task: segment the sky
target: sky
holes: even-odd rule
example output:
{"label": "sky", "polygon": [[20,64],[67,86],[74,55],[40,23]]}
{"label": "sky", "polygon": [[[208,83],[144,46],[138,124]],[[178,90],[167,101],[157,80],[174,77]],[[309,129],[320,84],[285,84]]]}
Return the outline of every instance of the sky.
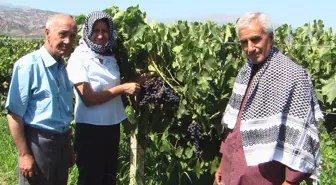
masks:
{"label": "sky", "polygon": [[90,13],[91,11],[102,10],[111,6],[117,6],[124,10],[128,7],[131,6],[139,5],[141,10],[146,12],[149,18],[162,22],[170,22],[174,20],[186,20],[209,19],[215,21],[223,16],[228,17],[234,20],[245,12],[252,11],[257,11],[265,13],[272,21],[275,25],[288,24],[292,25],[294,28],[299,27],[309,22],[319,19],[323,20],[326,28],[332,27],[335,32],[336,28],[336,13],[335,9],[336,5],[336,0],[304,0],[280,0],[276,1],[268,0],[232,0],[228,1],[222,0],[112,0],[57,0],[53,1],[43,0],[0,0],[0,2],[10,3],[14,5],[18,5],[45,10],[49,10],[73,15],[86,14]]}

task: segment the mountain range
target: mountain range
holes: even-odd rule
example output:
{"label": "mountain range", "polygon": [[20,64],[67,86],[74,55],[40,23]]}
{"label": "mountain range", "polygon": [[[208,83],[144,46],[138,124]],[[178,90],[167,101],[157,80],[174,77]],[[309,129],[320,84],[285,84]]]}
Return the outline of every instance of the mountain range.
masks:
{"label": "mountain range", "polygon": [[36,9],[28,8],[30,7],[17,6],[7,3],[0,3],[0,35],[6,35],[18,37],[42,37],[47,19],[51,16],[58,13],[56,12],[48,11]]}
{"label": "mountain range", "polygon": [[[49,17],[53,15],[57,14],[57,12],[49,11],[45,10],[35,9],[29,7],[13,5],[14,4],[0,2],[0,35],[6,35],[16,37],[26,37],[30,38],[43,37],[46,22]],[[204,22],[202,21],[210,20],[216,23],[220,24],[224,24],[230,22],[235,22],[239,16],[235,15],[224,15],[222,14],[218,15],[217,14],[204,16],[183,18],[183,20]],[[168,18],[156,20],[156,22],[171,23],[180,19],[174,18]],[[149,18],[148,21],[151,22],[154,18]]]}

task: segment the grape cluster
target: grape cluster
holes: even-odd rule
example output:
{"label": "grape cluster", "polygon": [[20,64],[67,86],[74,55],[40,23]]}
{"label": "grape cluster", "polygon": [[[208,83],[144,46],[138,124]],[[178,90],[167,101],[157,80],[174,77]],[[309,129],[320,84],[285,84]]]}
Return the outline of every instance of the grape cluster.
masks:
{"label": "grape cluster", "polygon": [[201,128],[199,124],[193,122],[189,125],[187,130],[189,134],[191,141],[191,142],[195,147],[195,151],[194,151],[197,158],[199,158],[201,157],[202,151],[200,147],[200,141],[204,139],[204,137],[202,133],[201,132]]}
{"label": "grape cluster", "polygon": [[179,98],[169,86],[164,84],[164,83],[161,77],[154,77],[148,80],[142,85],[139,98],[139,106],[143,106],[151,103],[155,105],[170,103],[175,104],[179,102],[180,100]]}

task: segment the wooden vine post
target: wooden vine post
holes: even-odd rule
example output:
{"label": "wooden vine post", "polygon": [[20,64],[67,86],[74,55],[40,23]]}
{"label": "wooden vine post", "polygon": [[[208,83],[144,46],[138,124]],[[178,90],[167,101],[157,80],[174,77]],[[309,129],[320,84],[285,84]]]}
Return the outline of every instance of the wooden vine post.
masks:
{"label": "wooden vine post", "polygon": [[135,133],[133,133],[130,138],[130,150],[131,148],[130,155],[130,185],[143,185],[144,169],[144,151],[142,145],[138,142],[137,137]]}
{"label": "wooden vine post", "polygon": [[[143,185],[144,183],[144,140],[146,133],[148,121],[148,111],[144,111],[140,113],[138,112],[137,108],[135,108],[133,116],[133,124],[135,128],[131,134],[130,139],[130,185]],[[134,102],[136,102],[134,100],[132,101],[133,107],[136,107]]]}

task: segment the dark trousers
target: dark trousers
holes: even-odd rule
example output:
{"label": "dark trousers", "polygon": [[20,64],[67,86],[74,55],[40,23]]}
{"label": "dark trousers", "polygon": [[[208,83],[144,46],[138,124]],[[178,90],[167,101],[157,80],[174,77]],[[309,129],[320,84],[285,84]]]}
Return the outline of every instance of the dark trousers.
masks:
{"label": "dark trousers", "polygon": [[74,144],[76,155],[76,163],[78,168],[79,174],[78,181],[78,185],[116,185],[117,163],[119,146],[120,134],[120,125],[118,124],[115,125],[101,126],[94,125],[81,123],[77,123],[75,127],[75,139]]}
{"label": "dark trousers", "polygon": [[70,164],[69,137],[69,133],[58,134],[42,129],[31,128],[26,126],[25,129],[25,136],[28,148],[30,150],[33,157],[35,161],[35,169],[36,173],[34,177],[30,178],[26,178],[19,173],[18,177],[19,185],[66,185],[68,178],[68,171]]}

